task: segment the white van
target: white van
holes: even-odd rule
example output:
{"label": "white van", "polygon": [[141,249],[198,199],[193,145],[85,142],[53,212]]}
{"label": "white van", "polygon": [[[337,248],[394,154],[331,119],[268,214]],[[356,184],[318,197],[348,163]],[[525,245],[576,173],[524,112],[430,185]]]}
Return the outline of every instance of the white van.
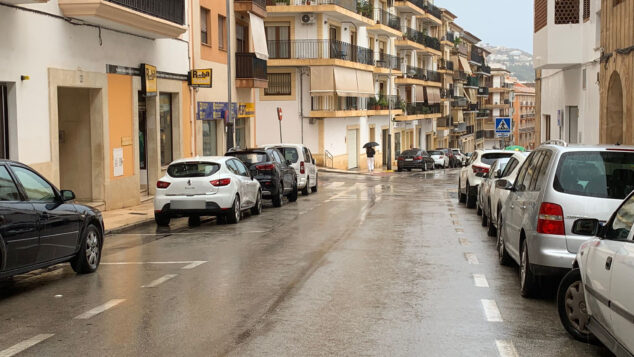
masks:
{"label": "white van", "polygon": [[269,145],[261,145],[262,148],[274,148],[279,150],[283,154],[285,158],[295,170],[297,174],[298,183],[298,187],[302,192],[303,195],[307,195],[311,192],[317,192],[318,177],[316,164],[311,152],[307,147],[301,144],[271,144]]}

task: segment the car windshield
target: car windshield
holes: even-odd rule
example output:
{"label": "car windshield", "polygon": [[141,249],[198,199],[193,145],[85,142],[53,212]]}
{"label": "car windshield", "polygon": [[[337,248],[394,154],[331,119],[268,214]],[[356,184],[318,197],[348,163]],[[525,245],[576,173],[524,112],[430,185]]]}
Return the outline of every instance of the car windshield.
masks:
{"label": "car windshield", "polygon": [[299,157],[297,149],[292,147],[276,147],[283,155],[285,160],[289,160],[292,163],[296,163],[299,159]]}
{"label": "car windshield", "polygon": [[503,158],[509,158],[514,154],[512,153],[483,153],[481,159],[482,163],[489,165],[491,165],[495,160]]}
{"label": "car windshield", "polygon": [[402,151],[401,156],[418,156],[419,152],[418,150],[407,150],[403,152]]}
{"label": "car windshield", "polygon": [[452,150],[454,154],[460,154],[460,150]]}
{"label": "car windshield", "polygon": [[266,153],[252,152],[240,152],[236,153],[231,153],[230,155],[235,157],[239,159],[244,163],[248,165],[254,164],[256,163],[265,162],[269,161],[268,157]]}
{"label": "car windshield", "polygon": [[432,155],[443,155],[443,152],[441,151],[435,150],[433,151],[429,151],[429,154]]}
{"label": "car windshield", "polygon": [[575,195],[623,200],[634,188],[634,152],[615,152],[605,151],[601,152],[594,151],[590,152],[572,152],[561,154],[553,185],[556,191]]}
{"label": "car windshield", "polygon": [[215,173],[220,169],[220,165],[216,163],[204,162],[182,162],[173,164],[168,167],[167,172],[170,177],[176,178],[199,177],[204,177],[209,176]]}

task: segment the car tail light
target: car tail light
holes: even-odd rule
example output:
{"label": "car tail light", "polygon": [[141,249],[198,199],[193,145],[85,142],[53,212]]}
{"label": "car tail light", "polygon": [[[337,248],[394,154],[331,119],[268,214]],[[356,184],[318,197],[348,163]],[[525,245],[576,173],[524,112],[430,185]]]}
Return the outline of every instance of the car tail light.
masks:
{"label": "car tail light", "polygon": [[485,174],[489,172],[489,168],[475,165],[472,165],[472,169],[475,174]]}
{"label": "car tail light", "polygon": [[165,189],[169,187],[171,183],[169,182],[161,181],[157,181],[157,188],[161,189]]}
{"label": "car tail light", "polygon": [[560,205],[546,202],[541,204],[538,217],[537,228],[537,232],[544,234],[563,235],[565,234],[564,223],[564,219],[562,207]]}
{"label": "car tail light", "polygon": [[302,160],[300,163],[300,174],[305,174],[305,164]]}
{"label": "car tail light", "polygon": [[413,158],[415,159],[413,160],[422,160],[422,156],[417,156]]}
{"label": "car tail light", "polygon": [[398,161],[402,161],[405,159],[402,157],[398,157]]}
{"label": "car tail light", "polygon": [[440,159],[444,159],[444,156],[442,155],[441,154]]}
{"label": "car tail light", "polygon": [[257,165],[255,166],[257,170],[265,171],[268,170],[274,170],[275,166],[272,164],[260,164],[262,165]]}
{"label": "car tail light", "polygon": [[209,182],[212,184],[212,185],[217,187],[226,186],[230,184],[231,180],[230,178],[222,178],[224,179],[213,180]]}

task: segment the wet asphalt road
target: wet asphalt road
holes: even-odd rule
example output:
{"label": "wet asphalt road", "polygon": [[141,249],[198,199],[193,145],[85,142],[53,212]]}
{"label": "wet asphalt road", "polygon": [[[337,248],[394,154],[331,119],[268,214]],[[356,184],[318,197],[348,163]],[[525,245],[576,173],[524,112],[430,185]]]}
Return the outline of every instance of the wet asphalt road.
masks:
{"label": "wet asphalt road", "polygon": [[279,208],[266,207],[261,217],[246,217],[237,225],[218,225],[213,221],[204,222],[200,227],[188,228],[184,220],[176,220],[168,230],[149,225],[121,234],[107,236],[102,263],[97,274],[78,276],[66,264],[0,282],[0,357],[22,350],[20,355],[35,356],[98,355],[297,356],[330,355],[415,356],[610,356],[605,349],[571,340],[559,323],[554,300],[554,283],[539,300],[520,298],[517,268],[498,266],[494,239],[487,236],[475,211],[458,204],[456,197],[457,170],[439,170],[428,173],[400,173],[389,176],[369,176],[320,173],[319,192]]}

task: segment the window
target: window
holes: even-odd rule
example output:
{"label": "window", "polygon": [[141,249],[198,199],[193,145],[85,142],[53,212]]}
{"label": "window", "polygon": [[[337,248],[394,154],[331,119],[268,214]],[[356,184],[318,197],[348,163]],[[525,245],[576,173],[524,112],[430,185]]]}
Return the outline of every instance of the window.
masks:
{"label": "window", "polygon": [[159,99],[160,111],[160,149],[161,155],[160,159],[163,166],[170,164],[173,160],[172,124],[172,109],[171,94],[167,93],[160,93]]}
{"label": "window", "polygon": [[534,191],[539,191],[543,188],[544,181],[547,177],[548,171],[548,166],[549,166],[552,155],[553,154],[549,151],[545,151],[543,157],[541,164],[539,168],[538,174],[536,182],[534,186]]}
{"label": "window", "polygon": [[250,177],[250,175],[249,171],[246,166],[242,162],[238,161],[235,161],[234,163],[238,170],[239,175],[247,177]]}
{"label": "window", "polygon": [[249,52],[248,44],[249,40],[248,35],[248,25],[241,23],[236,22],[236,48],[235,53],[244,53]]}
{"label": "window", "polygon": [[297,151],[296,148],[290,147],[285,147],[287,148],[282,147],[278,147],[279,152],[282,153],[283,157],[287,160],[288,160],[292,163],[297,163],[299,159],[299,156]]}
{"label": "window", "polygon": [[590,17],[590,0],[583,0],[583,17],[584,21],[588,21]]}
{"label": "window", "polygon": [[204,177],[209,176],[217,172],[220,168],[219,164],[208,162],[184,162],[170,165],[167,170],[168,175],[175,178],[196,177]]}
{"label": "window", "polygon": [[515,187],[517,191],[525,191],[526,187],[524,183],[525,181],[526,174],[531,163],[535,155],[535,153],[531,153],[521,167],[517,177],[517,180],[515,182]]}
{"label": "window", "polygon": [[506,166],[502,172],[500,176],[502,178],[509,176],[510,174],[515,168],[518,164],[519,163],[517,159],[515,158],[511,158]]}
{"label": "window", "polygon": [[20,197],[19,192],[13,180],[9,174],[5,166],[0,166],[0,201],[19,201]]}
{"label": "window", "polygon": [[217,124],[216,120],[202,120],[203,138],[203,156],[213,156],[217,155]]}
{"label": "window", "polygon": [[291,80],[291,73],[267,73],[268,87],[264,89],[264,94],[268,96],[287,95],[291,95],[291,87],[292,89]]}
{"label": "window", "polygon": [[268,48],[269,54],[269,58],[290,58],[290,24],[286,22],[275,23],[267,22],[265,28]]}
{"label": "window", "polygon": [[611,223],[608,227],[605,236],[606,239],[617,240],[626,240],[634,224],[634,195],[620,207],[616,213]]}
{"label": "window", "polygon": [[209,45],[210,44],[209,39],[209,32],[208,34],[209,24],[210,12],[208,9],[201,7],[200,10],[200,17],[201,39],[201,43]]}
{"label": "window", "polygon": [[253,152],[240,152],[238,153],[230,153],[230,155],[235,157],[239,159],[244,163],[250,165],[269,161],[268,157],[265,153]]}
{"label": "window", "polygon": [[226,163],[228,170],[237,175],[239,175],[239,171],[237,166],[236,164],[236,160],[235,160],[231,159],[233,160],[228,160]]}
{"label": "window", "polygon": [[222,15],[218,15],[218,47],[221,49],[226,49],[226,17]]}
{"label": "window", "polygon": [[551,120],[550,115],[544,115],[544,120],[545,136],[545,140],[547,141],[551,139]]}
{"label": "window", "polygon": [[27,197],[30,201],[36,201],[51,202],[55,201],[56,196],[55,191],[51,185],[47,183],[44,179],[32,171],[22,167],[12,166],[13,171],[25,190]]}
{"label": "window", "polygon": [[310,153],[308,149],[307,148],[303,148],[304,160],[307,162],[312,163],[312,158]]}
{"label": "window", "polygon": [[579,0],[555,0],[555,24],[572,24],[579,23]]}
{"label": "window", "polygon": [[276,162],[281,164],[281,163],[285,162],[282,158],[282,157],[279,152],[280,151],[275,150],[271,150],[272,154],[273,157]]}

